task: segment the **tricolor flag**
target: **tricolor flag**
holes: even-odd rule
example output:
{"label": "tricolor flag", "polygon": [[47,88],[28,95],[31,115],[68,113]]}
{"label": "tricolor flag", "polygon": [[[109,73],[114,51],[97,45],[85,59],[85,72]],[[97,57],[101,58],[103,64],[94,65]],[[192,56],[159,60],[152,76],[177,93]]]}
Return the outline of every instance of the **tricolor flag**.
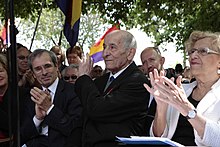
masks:
{"label": "tricolor flag", "polygon": [[107,30],[103,36],[97,41],[99,42],[97,42],[90,48],[90,52],[89,54],[93,59],[94,63],[98,62],[103,60],[102,54],[103,50],[103,45],[105,36],[109,33],[115,30],[119,30],[118,25],[114,25],[116,26],[113,26]]}
{"label": "tricolor flag", "polygon": [[0,31],[0,36],[3,40],[3,44],[5,45],[6,43],[9,47],[10,45],[10,34],[9,36],[10,32],[9,25],[10,24],[10,20],[8,18],[8,20],[2,27]]}
{"label": "tricolor flag", "polygon": [[1,30],[0,32],[0,36],[3,40],[3,43],[6,44],[6,40],[7,36],[6,37],[7,33],[6,34],[7,31],[5,25],[4,25]]}
{"label": "tricolor flag", "polygon": [[82,0],[56,0],[56,2],[58,6],[64,14],[66,17],[64,27],[64,34],[71,47],[73,47],[76,43],[78,40],[79,28],[80,18],[81,14]]}

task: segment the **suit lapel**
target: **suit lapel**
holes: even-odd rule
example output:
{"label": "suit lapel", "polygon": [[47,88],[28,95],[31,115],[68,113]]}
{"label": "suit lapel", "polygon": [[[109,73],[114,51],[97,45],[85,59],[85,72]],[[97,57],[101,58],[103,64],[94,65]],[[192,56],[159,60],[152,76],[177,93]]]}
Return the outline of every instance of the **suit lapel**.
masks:
{"label": "suit lapel", "polygon": [[63,92],[62,92],[64,88],[64,81],[60,80],[59,79],[59,83],[58,83],[56,91],[54,97],[54,102],[53,103],[57,106],[61,106],[62,104],[62,98]]}
{"label": "suit lapel", "polygon": [[99,91],[102,95],[104,92],[105,87],[107,83],[110,73],[107,73],[102,76],[98,78],[94,81],[96,85],[99,90]]}
{"label": "suit lapel", "polygon": [[121,83],[124,79],[128,77],[128,75],[129,75],[133,72],[136,67],[136,65],[134,62],[130,64],[127,69],[126,69],[112,82],[105,91],[104,94],[104,95],[108,94],[119,87]]}

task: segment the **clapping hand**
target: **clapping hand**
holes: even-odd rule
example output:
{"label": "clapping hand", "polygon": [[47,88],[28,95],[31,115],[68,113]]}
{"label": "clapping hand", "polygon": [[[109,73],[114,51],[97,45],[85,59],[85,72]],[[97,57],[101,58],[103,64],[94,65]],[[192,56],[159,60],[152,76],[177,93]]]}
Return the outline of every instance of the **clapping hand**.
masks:
{"label": "clapping hand", "polygon": [[39,119],[43,119],[46,115],[46,113],[51,106],[52,105],[51,96],[49,92],[50,91],[44,91],[36,87],[35,87],[31,89],[30,94],[31,92],[31,97],[32,101],[36,102],[35,103],[35,105],[36,117]]}
{"label": "clapping hand", "polygon": [[81,76],[85,74],[86,75],[90,76],[91,71],[93,67],[93,62],[90,56],[88,55],[90,54],[85,54],[87,55],[83,57],[82,61],[79,65],[79,71],[78,69],[79,73],[79,76]]}
{"label": "clapping hand", "polygon": [[[165,99],[165,96],[161,94],[159,90],[158,91],[158,87],[157,84],[159,83],[164,84],[161,78],[163,75],[164,77],[164,71],[161,71],[160,74],[160,76],[157,70],[155,68],[153,72],[155,73],[150,72],[149,74],[151,85],[151,87],[146,84],[144,84],[144,86],[148,91],[149,92],[153,95],[157,103],[157,105],[160,105],[161,107],[166,106],[167,106],[167,103],[162,100]],[[161,106],[162,104],[163,106]]]}

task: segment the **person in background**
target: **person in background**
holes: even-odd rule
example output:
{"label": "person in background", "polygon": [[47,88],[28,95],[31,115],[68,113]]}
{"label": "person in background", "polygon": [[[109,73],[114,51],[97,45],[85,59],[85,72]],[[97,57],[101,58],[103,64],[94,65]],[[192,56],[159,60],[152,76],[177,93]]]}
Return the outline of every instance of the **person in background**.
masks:
{"label": "person in background", "polygon": [[136,52],[137,45],[134,36],[129,32],[121,30],[111,32],[105,36],[103,47],[104,47],[103,56],[106,67],[110,72],[94,80],[90,76],[91,70],[93,66],[90,56],[87,53],[87,58],[82,60],[82,63],[79,64],[79,77],[75,84],[77,94],[80,98],[83,106],[84,114],[83,137],[82,142],[84,147],[116,147],[118,144],[115,137],[118,136],[146,135],[147,131],[146,126],[147,108],[149,100],[149,94],[143,86],[143,82],[149,82],[145,75],[140,71],[134,62],[133,59]]}
{"label": "person in background", "polygon": [[33,75],[33,72],[29,69],[28,62],[28,56],[29,56],[31,52],[27,49],[28,48],[19,43],[16,44],[17,54],[17,59],[18,75],[18,86],[27,87],[25,88],[30,88],[34,86],[39,86],[39,84]]}
{"label": "person in background", "polygon": [[91,78],[94,79],[95,79],[103,75],[103,70],[101,66],[97,65],[95,65],[92,70],[91,73]]}
{"label": "person in background", "polygon": [[147,75],[155,69],[159,70],[159,71],[163,70],[163,65],[165,61],[165,58],[161,56],[161,53],[158,47],[148,47],[146,48],[142,51],[140,56],[141,58],[142,64],[144,71],[145,74]]}
{"label": "person in background", "polygon": [[156,70],[152,73],[150,75],[152,87],[151,88],[145,83],[145,88],[155,97],[157,104],[157,108],[155,118],[152,124],[151,131],[150,130],[151,136],[166,137],[187,146],[207,146],[218,147],[220,143],[220,89],[220,37],[219,33],[204,32],[198,31],[193,31],[185,44],[186,50],[189,56],[190,69],[192,74],[196,81],[188,84],[181,84],[181,75],[177,79],[176,84],[171,80],[165,77],[163,72],[158,73]]}
{"label": "person in background", "polygon": [[[160,71],[164,70],[163,66],[165,61],[165,58],[162,56],[160,51],[158,47],[147,47],[142,51],[140,56],[141,58],[142,63],[142,67],[144,71],[144,72],[147,76],[149,79],[149,73],[156,69],[159,71]],[[150,98],[148,108],[148,117],[147,121],[148,121],[146,124],[149,131],[150,127],[150,126],[154,118],[154,117],[156,110],[156,102],[152,94],[150,94]]]}
{"label": "person in background", "polygon": [[[21,142],[29,147],[66,147],[68,136],[78,127],[78,120],[81,115],[81,105],[80,101],[74,91],[74,85],[64,81],[58,78],[58,68],[57,59],[56,55],[52,52],[47,50],[41,49],[37,49],[29,56],[28,63],[30,68],[41,85],[41,88],[33,87],[30,92],[31,96],[28,101],[26,105],[26,109],[23,122],[21,126]],[[72,138],[74,141],[78,136]]]}
{"label": "person in background", "polygon": [[175,77],[176,79],[175,73],[175,69],[173,68],[167,68],[166,70],[165,68],[166,77],[171,78],[171,77]]}
{"label": "person in background", "polygon": [[83,54],[83,50],[78,46],[73,46],[75,47],[71,47],[66,50],[66,55],[69,66],[71,64],[79,64],[81,62]]}
{"label": "person in background", "polygon": [[77,79],[79,75],[78,76],[79,72],[78,74],[78,68],[79,66],[75,64],[72,64],[70,65],[65,68],[64,69],[61,74],[63,79],[67,82],[72,83],[74,84]]}
{"label": "person in background", "polygon": [[57,46],[54,46],[49,50],[55,53],[57,58],[59,72],[61,73],[62,71],[66,66],[67,65],[63,64],[65,61],[65,55],[62,50],[61,47],[56,45]]}
{"label": "person in background", "polygon": [[9,135],[9,121],[8,104],[8,98],[7,94],[8,90],[8,71],[7,73],[8,66],[7,59],[4,54],[0,54],[0,88],[0,120],[1,118],[0,125],[0,146],[9,146],[9,142],[11,137]]}
{"label": "person in background", "polygon": [[[16,135],[14,134],[16,127],[17,124],[15,124],[17,117],[17,102],[16,100],[18,99],[11,99],[11,108],[12,114],[11,112],[12,130],[11,134],[9,134],[9,106],[8,102],[9,100],[9,83],[8,76],[9,78],[8,71],[8,62],[6,57],[4,54],[0,54],[0,147],[9,147],[10,145],[10,143],[9,142],[16,138]],[[20,115],[22,118],[23,110],[23,103],[28,96],[29,96],[28,91],[23,89],[19,88],[19,96],[20,98],[19,103],[20,111]]]}
{"label": "person in background", "polygon": [[183,68],[181,64],[179,62],[177,65],[176,63],[175,70],[175,76],[177,77],[181,75],[182,75],[183,71]]}
{"label": "person in background", "polygon": [[184,69],[182,76],[182,83],[190,83],[192,78],[192,73],[191,75],[190,67],[186,66]]}

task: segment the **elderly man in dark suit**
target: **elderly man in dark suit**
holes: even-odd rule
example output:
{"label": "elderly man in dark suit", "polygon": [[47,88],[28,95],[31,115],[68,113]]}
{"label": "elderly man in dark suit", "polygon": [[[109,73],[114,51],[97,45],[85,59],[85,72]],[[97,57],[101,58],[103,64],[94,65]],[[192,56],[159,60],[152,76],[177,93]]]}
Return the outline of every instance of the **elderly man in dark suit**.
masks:
{"label": "elderly man in dark suit", "polygon": [[93,81],[89,75],[92,66],[92,62],[89,56],[79,65],[79,70],[80,76],[76,82],[76,91],[81,100],[83,107],[84,120],[83,131],[83,137],[82,141],[84,147],[114,147],[119,145],[116,140],[116,136],[126,137],[133,135],[146,135],[147,131],[145,126],[147,109],[149,98],[149,94],[145,89],[144,91],[143,83],[148,83],[147,79],[133,61],[137,46],[134,36],[129,32],[121,30],[110,32],[104,39],[104,44],[103,57],[105,61],[106,67],[110,72],[100,77]]}
{"label": "elderly man in dark suit", "polygon": [[29,56],[28,63],[35,76],[41,85],[41,88],[33,87],[30,92],[31,96],[30,100],[27,104],[26,112],[24,115],[24,120],[21,121],[21,134],[22,142],[26,144],[23,146],[34,147],[64,147],[66,143],[68,137],[74,129],[78,128],[77,122],[80,116],[81,112],[81,105],[80,101],[74,92],[74,85],[66,82],[58,78],[58,72],[57,59],[54,53],[46,50],[41,49],[37,49]]}

